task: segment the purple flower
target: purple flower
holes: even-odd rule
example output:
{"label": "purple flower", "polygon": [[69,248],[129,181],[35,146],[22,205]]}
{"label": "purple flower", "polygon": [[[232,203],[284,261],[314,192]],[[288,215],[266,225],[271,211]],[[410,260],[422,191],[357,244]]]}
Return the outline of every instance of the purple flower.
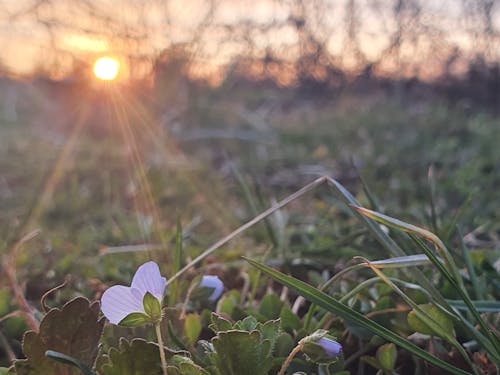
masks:
{"label": "purple flower", "polygon": [[213,289],[213,291],[209,297],[208,298],[209,301],[214,301],[218,299],[222,293],[224,287],[223,283],[218,276],[212,275],[204,275],[201,280],[199,286]]}
{"label": "purple flower", "polygon": [[316,344],[320,345],[325,351],[327,356],[327,357],[331,358],[332,357],[338,356],[342,351],[342,345],[336,341],[333,340],[325,337],[323,337],[316,341]]}
{"label": "purple flower", "polygon": [[120,285],[112,286],[105,291],[101,298],[101,309],[103,313],[110,322],[114,324],[118,324],[128,316],[134,313],[139,313],[147,318],[150,314],[145,309],[144,303],[147,292],[156,299],[161,309],[162,300],[166,285],[166,278],[161,276],[158,265],[155,262],[151,261],[140,266],[137,270],[134,276],[130,287]]}
{"label": "purple flower", "polygon": [[307,359],[318,364],[327,364],[335,362],[340,358],[342,352],[342,348],[341,344],[329,337],[328,332],[324,330],[318,330],[298,342],[301,344],[301,351],[305,354]]}

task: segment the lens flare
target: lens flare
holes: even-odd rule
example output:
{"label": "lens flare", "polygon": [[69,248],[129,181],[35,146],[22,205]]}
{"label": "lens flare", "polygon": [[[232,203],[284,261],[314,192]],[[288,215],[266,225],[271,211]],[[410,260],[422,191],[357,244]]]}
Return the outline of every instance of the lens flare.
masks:
{"label": "lens flare", "polygon": [[95,61],[93,67],[93,71],[96,77],[102,80],[110,81],[115,79],[118,75],[120,67],[119,61],[117,59],[110,57],[101,57]]}

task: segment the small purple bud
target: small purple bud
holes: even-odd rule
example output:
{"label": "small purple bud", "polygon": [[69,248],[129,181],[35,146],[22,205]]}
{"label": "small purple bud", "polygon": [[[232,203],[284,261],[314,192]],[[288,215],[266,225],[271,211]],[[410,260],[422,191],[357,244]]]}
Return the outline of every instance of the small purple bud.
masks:
{"label": "small purple bud", "polygon": [[209,302],[210,301],[214,301],[218,299],[222,293],[224,288],[223,282],[222,282],[218,276],[212,275],[204,275],[201,280],[199,286],[201,287],[212,288],[213,290],[212,294],[208,297]]}
{"label": "small purple bud", "polygon": [[323,337],[318,340],[315,342],[319,345],[325,350],[327,355],[329,358],[337,356],[342,352],[342,345],[336,341],[333,340],[325,337]]}

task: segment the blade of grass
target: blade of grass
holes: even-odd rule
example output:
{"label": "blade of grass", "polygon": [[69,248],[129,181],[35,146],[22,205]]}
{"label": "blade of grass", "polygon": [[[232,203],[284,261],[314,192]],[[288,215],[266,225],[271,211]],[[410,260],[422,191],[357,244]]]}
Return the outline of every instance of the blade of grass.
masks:
{"label": "blade of grass", "polygon": [[[500,301],[484,300],[473,300],[472,302],[477,310],[480,312],[491,313],[500,313]],[[468,311],[468,307],[463,300],[448,300],[449,304],[456,309],[464,311]]]}
{"label": "blade of grass", "polygon": [[[340,195],[341,199],[355,216],[362,222],[382,246],[388,251],[391,256],[399,257],[409,255],[405,253],[393,239],[383,231],[375,221],[370,219],[353,208],[360,205],[358,201],[339,183],[335,180],[327,176],[326,179],[330,186]],[[415,268],[413,268],[407,271],[414,279],[419,280],[424,288],[430,292],[435,300],[439,302],[439,304],[446,306],[446,302],[443,296],[425,276],[421,271]]]}
{"label": "blade of grass", "polygon": [[[346,303],[350,298],[354,297],[357,293],[366,288],[372,285],[384,281],[378,276],[363,281],[339,299],[339,302]],[[389,280],[396,284],[398,284],[406,288],[418,290],[425,294],[429,299],[433,299],[432,298],[428,291],[427,291],[419,285],[407,282],[396,278],[388,277]]]}
{"label": "blade of grass", "polygon": [[456,279],[457,283],[462,286],[462,280],[458,273],[458,269],[451,255],[442,241],[433,233],[425,229],[381,213],[358,206],[353,207],[363,215],[388,226],[410,234],[416,234],[426,239],[434,244],[441,257],[444,259],[449,272],[451,272]]}
{"label": "blade of grass", "polygon": [[[464,287],[462,278],[461,278],[457,267],[453,259],[443,243],[435,234],[424,229],[380,213],[360,207],[355,207],[360,213],[386,225],[408,233],[410,237],[424,252],[438,268],[441,272],[455,288],[469,308],[474,317],[486,334],[490,342],[490,346],[483,348],[496,358],[500,358],[500,340],[488,326],[474,306]],[[434,244],[436,249],[443,258],[446,265],[446,268],[434,254],[416,235],[418,235],[428,240]]]}
{"label": "blade of grass", "polygon": [[[384,268],[400,268],[430,264],[430,261],[425,254],[418,254],[409,256],[397,257],[371,262],[375,264],[379,267]],[[323,291],[346,274],[363,267],[361,264],[356,264],[344,268],[323,284],[324,285],[319,286],[319,290]],[[305,316],[304,322],[304,326],[307,332],[308,330],[313,316],[316,310],[314,304],[311,304]],[[431,300],[433,299],[431,294],[424,288],[421,290],[425,290]]]}
{"label": "blade of grass", "polygon": [[[257,195],[258,201],[255,200],[249,185],[243,176],[240,171],[234,163],[230,163],[229,165],[232,172],[243,191],[244,196],[248,207],[254,217],[263,209],[263,202],[258,190],[257,191]],[[278,242],[277,237],[269,220],[267,218],[263,221],[268,235],[275,248],[278,246]]]}
{"label": "blade of grass", "polygon": [[[410,298],[381,271],[377,267],[367,260],[360,257],[365,263],[363,264],[371,269],[375,274],[395,291],[413,310],[419,319],[429,327],[439,336],[446,340],[455,347],[470,365],[474,371],[476,374],[476,372],[470,359],[464,349],[452,334],[442,327],[440,323],[434,319],[434,317],[429,314]],[[450,314],[446,309],[443,310],[457,320],[456,314]]]}
{"label": "blade of grass", "polygon": [[282,284],[294,290],[308,300],[352,323],[356,324],[389,341],[401,347],[422,358],[432,364],[448,371],[454,374],[471,374],[454,366],[430,354],[407,340],[345,305],[333,298],[306,283],[282,273],[255,261],[245,258],[251,265],[259,269],[273,278]]}
{"label": "blade of grass", "polygon": [[[181,222],[179,216],[178,216],[176,225],[175,244],[173,259],[172,265],[171,274],[174,274],[178,272],[182,265],[183,245],[183,231]],[[174,306],[177,301],[179,292],[178,289],[178,280],[174,280],[171,284],[170,288],[170,293],[168,299],[168,306]]]}
{"label": "blade of grass", "polygon": [[463,256],[468,273],[474,291],[475,299],[484,299],[484,296],[482,292],[482,288],[481,288],[471,259],[469,250],[466,245],[464,241],[462,232],[457,225],[457,232],[459,236],[460,240],[460,244]]}
{"label": "blade of grass", "polygon": [[326,181],[326,177],[323,176],[308,184],[282,200],[244,224],[239,227],[228,235],[219,240],[204,251],[194,259],[176,273],[166,282],[168,286],[172,281],[176,279],[189,269],[200,262],[205,258],[240,234],[267,217],[272,214],[277,210],[285,206],[291,202],[299,198],[308,192],[314,189]]}
{"label": "blade of grass", "polygon": [[438,233],[437,213],[436,206],[435,201],[436,203],[435,196],[435,188],[434,169],[433,165],[431,165],[428,170],[427,178],[428,180],[429,194],[431,213],[431,223],[433,231],[433,232]]}
{"label": "blade of grass", "polygon": [[74,367],[79,369],[84,375],[97,375],[94,371],[82,362],[72,357],[62,353],[52,350],[48,350],[44,353],[47,357],[57,361]]}
{"label": "blade of grass", "polygon": [[[500,344],[499,339],[489,327],[475,307],[467,293],[460,287],[452,276],[433,253],[419,238],[412,234],[410,234],[410,238],[425,252],[443,275],[458,292],[467,307],[481,327],[489,341],[486,345],[483,341],[483,348],[494,358],[500,363],[500,349],[499,351]],[[469,330],[472,335],[477,336],[478,331],[474,328]],[[462,319],[465,324],[467,319]],[[470,323],[467,327],[473,327]]]}

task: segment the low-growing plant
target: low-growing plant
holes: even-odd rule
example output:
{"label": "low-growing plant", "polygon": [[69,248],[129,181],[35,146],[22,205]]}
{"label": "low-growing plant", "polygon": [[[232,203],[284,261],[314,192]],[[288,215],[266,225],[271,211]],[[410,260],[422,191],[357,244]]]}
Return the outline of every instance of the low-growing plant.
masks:
{"label": "low-growing plant", "polygon": [[[436,235],[427,230],[360,206],[356,199],[336,180],[326,176],[316,180],[274,205],[214,244],[183,266],[182,227],[178,224],[170,278],[162,277],[158,263],[149,261],[137,269],[130,286],[116,285],[106,289],[99,303],[79,297],[68,302],[61,308],[50,309],[41,319],[27,309],[24,314],[30,317],[33,330],[26,332],[23,341],[24,359],[16,360],[10,369],[0,369],[0,374],[83,374],[87,375],[144,374],[244,375],[289,374],[348,374],[355,362],[366,364],[380,373],[387,374],[418,372],[415,368],[430,366],[453,374],[492,373],[500,366],[500,342],[497,323],[500,304],[484,291],[479,295],[471,258],[458,259]],[[347,212],[359,220],[367,233],[371,233],[387,252],[386,258],[373,261],[361,256],[354,258],[354,263],[327,279],[319,276],[309,278],[320,281],[314,286],[272,268],[261,261],[246,259],[254,268],[284,285],[279,296],[276,285],[269,285],[266,293],[262,292],[262,276],[246,274],[247,283],[240,289],[231,288],[224,291],[223,275],[207,275],[198,268],[199,263],[235,237],[310,191],[326,183],[344,203]],[[453,299],[448,294],[449,285],[454,290]],[[347,282],[356,272],[356,283]],[[483,296],[480,300],[470,296]],[[111,324],[105,325],[105,317]]]}

